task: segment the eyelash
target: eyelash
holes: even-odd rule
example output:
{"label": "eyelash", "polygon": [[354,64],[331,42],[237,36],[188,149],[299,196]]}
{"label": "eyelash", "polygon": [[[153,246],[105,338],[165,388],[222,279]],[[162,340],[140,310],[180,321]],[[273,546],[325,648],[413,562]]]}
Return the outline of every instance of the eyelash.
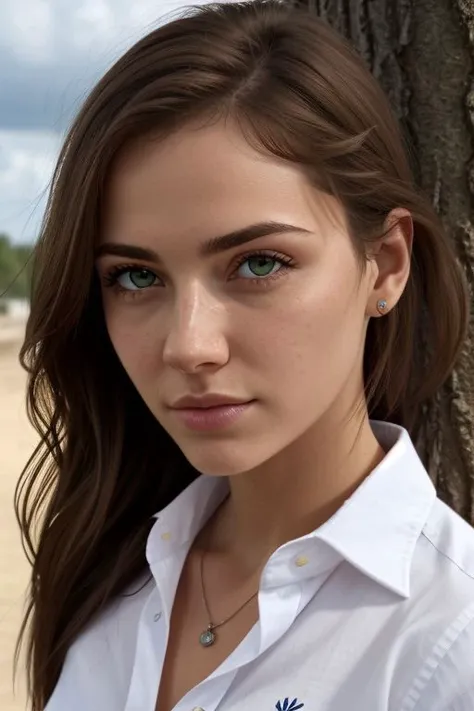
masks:
{"label": "eyelash", "polygon": [[[276,279],[281,277],[290,269],[294,268],[294,260],[287,255],[281,253],[262,250],[257,250],[239,256],[234,267],[234,272],[238,270],[243,264],[253,258],[264,257],[281,264],[281,268],[274,273],[267,276],[248,278],[242,278],[243,281],[263,287],[268,286]],[[141,269],[150,273],[159,278],[152,270],[136,264],[126,264],[113,266],[103,278],[105,287],[116,289],[119,293],[135,298],[157,284],[151,285],[142,289],[126,289],[119,284],[118,279],[124,274],[131,271],[137,271]]]}

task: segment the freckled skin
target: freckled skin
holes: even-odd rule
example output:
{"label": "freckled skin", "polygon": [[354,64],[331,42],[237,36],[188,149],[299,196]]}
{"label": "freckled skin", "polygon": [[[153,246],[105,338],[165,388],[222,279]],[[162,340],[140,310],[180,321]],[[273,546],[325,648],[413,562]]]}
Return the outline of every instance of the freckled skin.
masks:
{"label": "freckled skin", "polygon": [[[161,255],[161,265],[109,255],[99,259],[98,270],[102,279],[113,266],[133,264],[151,270],[157,283],[138,291],[119,292],[116,287],[103,288],[104,311],[111,340],[123,365],[149,408],[196,468],[206,474],[231,476],[250,471],[285,470],[319,456],[320,449],[334,444],[333,432],[341,430],[362,392],[362,358],[368,316],[376,314],[375,302],[382,295],[393,301],[403,289],[402,277],[391,290],[375,283],[381,278],[376,260],[371,262],[362,276],[344,221],[342,210],[335,200],[313,189],[298,168],[253,150],[234,127],[218,123],[198,130],[184,129],[161,143],[149,141],[131,146],[116,162],[109,181],[101,240],[150,248]],[[188,430],[167,406],[183,394],[220,393],[257,401],[232,427],[205,433]],[[310,234],[293,233],[267,236],[220,254],[203,257],[198,252],[199,245],[210,238],[262,221],[286,222],[310,230]],[[291,257],[291,267],[267,259],[274,278],[253,279],[256,261],[251,259],[238,267],[239,258],[258,249]],[[123,274],[119,282],[130,286],[130,279]]]}

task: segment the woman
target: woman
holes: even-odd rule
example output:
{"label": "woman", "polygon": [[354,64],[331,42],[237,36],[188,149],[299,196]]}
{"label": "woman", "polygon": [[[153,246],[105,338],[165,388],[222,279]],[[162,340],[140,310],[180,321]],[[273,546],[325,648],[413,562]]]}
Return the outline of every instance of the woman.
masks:
{"label": "woman", "polygon": [[[409,438],[416,434],[423,408],[452,369],[466,332],[467,302],[462,276],[436,215],[413,183],[399,131],[382,92],[356,54],[320,20],[272,1],[202,7],[148,35],[115,64],[92,92],[69,133],[59,161],[36,260],[33,303],[22,357],[30,372],[29,405],[43,440],[18,491],[19,518],[33,554],[29,667],[34,711],[163,711],[180,710],[457,711],[474,708],[474,531],[439,500]],[[40,512],[42,522],[35,545],[31,533]]]}

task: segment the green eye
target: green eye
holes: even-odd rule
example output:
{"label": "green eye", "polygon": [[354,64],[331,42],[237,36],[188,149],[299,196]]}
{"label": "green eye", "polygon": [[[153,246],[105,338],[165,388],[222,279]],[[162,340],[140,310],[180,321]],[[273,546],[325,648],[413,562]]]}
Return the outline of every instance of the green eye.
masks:
{"label": "green eye", "polygon": [[154,285],[157,278],[155,274],[149,270],[145,269],[129,269],[123,272],[116,278],[121,287],[127,290],[140,290]]}
{"label": "green eye", "polygon": [[[279,266],[281,269],[281,263],[276,259],[269,256],[261,255],[257,255],[246,259],[239,268],[247,267],[250,272],[250,278],[269,276],[273,271],[279,271],[274,267]],[[241,275],[245,277],[247,275]]]}

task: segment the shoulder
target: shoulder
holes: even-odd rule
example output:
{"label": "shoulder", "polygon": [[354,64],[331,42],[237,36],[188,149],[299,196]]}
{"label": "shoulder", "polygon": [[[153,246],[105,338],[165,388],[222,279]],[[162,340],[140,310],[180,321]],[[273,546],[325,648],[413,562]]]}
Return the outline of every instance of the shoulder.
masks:
{"label": "shoulder", "polygon": [[471,711],[474,707],[474,601],[460,611],[456,618],[448,621],[443,631],[434,638],[419,639],[419,645],[425,647],[428,652],[423,662],[419,667],[401,706],[399,711]]}
{"label": "shoulder", "polygon": [[[429,516],[422,531],[420,546],[429,563],[433,568],[433,572],[440,576],[440,581],[458,595],[474,598],[474,528],[470,525],[448,506],[437,498],[434,503]],[[431,549],[431,555],[427,555]]]}
{"label": "shoulder", "polygon": [[138,580],[111,603],[103,612],[93,619],[73,643],[67,653],[58,682],[47,704],[45,711],[82,711],[86,708],[90,711],[106,711],[124,707],[128,691],[128,682],[132,671],[139,617],[153,589],[149,572]]}
{"label": "shoulder", "polygon": [[423,652],[418,658],[415,674],[400,711],[466,711],[474,708],[474,529],[442,501],[436,499],[418,542],[413,562],[412,575],[411,616],[416,617],[423,633],[417,640],[417,645]]}

